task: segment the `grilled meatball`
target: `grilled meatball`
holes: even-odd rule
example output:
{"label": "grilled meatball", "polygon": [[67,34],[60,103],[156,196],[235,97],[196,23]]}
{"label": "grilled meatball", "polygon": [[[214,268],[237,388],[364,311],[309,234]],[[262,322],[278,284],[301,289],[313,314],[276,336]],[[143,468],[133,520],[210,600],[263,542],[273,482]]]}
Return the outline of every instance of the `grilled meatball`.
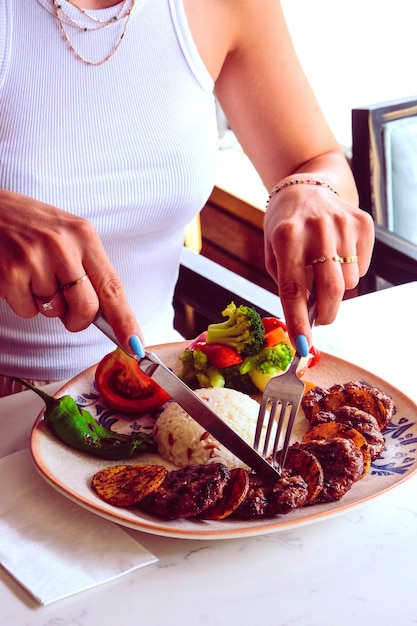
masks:
{"label": "grilled meatball", "polygon": [[306,502],[308,498],[308,490],[305,481],[299,476],[282,477],[276,481],[266,480],[252,472],[249,477],[249,489],[246,497],[243,502],[232,515],[232,518],[244,520],[254,520],[262,518],[270,518],[278,514],[285,514],[296,508],[303,506]]}
{"label": "grilled meatball", "polygon": [[167,519],[173,519],[184,518],[196,515],[214,504],[222,494],[225,486],[230,478],[230,473],[226,466],[220,463],[212,463],[204,465],[193,465],[177,470],[170,471],[158,489],[140,502],[140,508],[148,514]]}
{"label": "grilled meatball", "polygon": [[295,445],[308,451],[316,457],[320,463],[322,467],[324,475],[323,487],[313,504],[328,502],[337,501],[351,488],[352,484],[362,476],[364,467],[364,463],[362,454],[360,450],[351,440],[343,438],[334,438],[325,440],[315,440]]}

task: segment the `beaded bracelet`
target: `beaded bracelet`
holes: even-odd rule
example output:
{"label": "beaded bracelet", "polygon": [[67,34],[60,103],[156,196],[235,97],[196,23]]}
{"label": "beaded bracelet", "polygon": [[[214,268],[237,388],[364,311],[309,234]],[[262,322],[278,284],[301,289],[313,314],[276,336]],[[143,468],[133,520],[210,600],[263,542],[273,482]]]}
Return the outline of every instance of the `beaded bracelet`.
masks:
{"label": "beaded bracelet", "polygon": [[289,187],[293,185],[302,184],[307,184],[320,186],[328,188],[332,192],[339,197],[341,197],[340,195],[328,182],[312,178],[300,178],[298,179],[291,179],[278,184],[271,191],[268,198],[267,203],[267,207],[273,196],[274,196],[280,191],[285,188]]}

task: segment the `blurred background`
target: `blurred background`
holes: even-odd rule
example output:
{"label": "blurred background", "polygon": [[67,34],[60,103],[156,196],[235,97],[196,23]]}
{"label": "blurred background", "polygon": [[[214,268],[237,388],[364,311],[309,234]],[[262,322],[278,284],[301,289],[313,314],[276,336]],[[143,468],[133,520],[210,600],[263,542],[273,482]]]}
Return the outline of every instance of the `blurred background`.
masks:
{"label": "blurred background", "polygon": [[374,103],[417,95],[417,38],[416,34],[417,18],[417,0],[281,0],[298,55],[323,110],[339,142],[346,147],[351,147],[351,109]]}

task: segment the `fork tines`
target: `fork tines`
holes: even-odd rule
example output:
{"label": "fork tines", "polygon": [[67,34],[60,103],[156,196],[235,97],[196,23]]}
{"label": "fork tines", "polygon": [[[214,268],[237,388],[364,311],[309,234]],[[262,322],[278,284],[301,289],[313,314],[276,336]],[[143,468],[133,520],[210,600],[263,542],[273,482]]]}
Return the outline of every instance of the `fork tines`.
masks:
{"label": "fork tines", "polygon": [[[268,383],[264,392],[260,406],[254,443],[254,448],[259,452],[260,444],[263,443],[261,453],[263,457],[272,456],[272,464],[276,464],[276,458],[282,434],[285,426],[284,442],[280,451],[280,467],[283,468],[285,462],[294,423],[305,387],[304,383],[297,377],[296,372],[300,358],[297,354],[293,358],[290,367],[284,375],[271,379]],[[265,429],[265,419],[267,419],[266,430],[264,440],[262,434]],[[273,436],[273,444],[271,449],[270,443]]]}
{"label": "fork tines", "polygon": [[[269,407],[269,415],[262,455],[265,459],[269,453],[269,443],[275,425],[276,431],[271,453],[272,457],[272,465],[277,465],[276,458],[281,437],[285,423],[286,425],[284,441],[279,456],[279,464],[281,471],[285,463],[293,427],[305,388],[305,384],[297,375],[297,369],[301,358],[300,354],[296,352],[287,370],[283,375],[275,377],[269,380],[264,391],[259,411],[254,443],[254,450],[259,450],[266,415]],[[310,326],[314,324],[316,312],[315,308],[316,296],[316,286],[314,280],[313,282],[307,307]],[[279,413],[278,423],[275,421]]]}

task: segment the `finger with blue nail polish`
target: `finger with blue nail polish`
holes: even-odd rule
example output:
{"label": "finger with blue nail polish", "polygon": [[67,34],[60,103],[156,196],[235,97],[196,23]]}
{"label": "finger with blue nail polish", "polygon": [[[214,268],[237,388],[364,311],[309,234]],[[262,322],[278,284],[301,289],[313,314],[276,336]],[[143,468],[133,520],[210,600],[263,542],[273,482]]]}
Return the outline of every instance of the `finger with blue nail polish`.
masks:
{"label": "finger with blue nail polish", "polygon": [[308,356],[309,352],[309,346],[307,338],[303,335],[298,335],[296,338],[296,347],[297,351],[301,357],[304,357]]}
{"label": "finger with blue nail polish", "polygon": [[145,355],[145,350],[142,342],[138,335],[132,335],[129,340],[129,344],[134,354],[140,358],[143,358]]}

